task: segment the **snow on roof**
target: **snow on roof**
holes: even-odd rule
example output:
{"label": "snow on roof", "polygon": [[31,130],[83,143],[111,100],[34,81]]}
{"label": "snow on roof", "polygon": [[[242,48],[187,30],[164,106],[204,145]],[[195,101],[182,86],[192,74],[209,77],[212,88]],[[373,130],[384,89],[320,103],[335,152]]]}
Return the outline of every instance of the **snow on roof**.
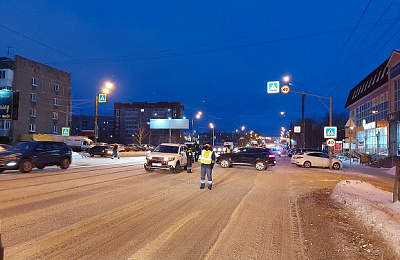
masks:
{"label": "snow on roof", "polygon": [[383,237],[400,256],[400,201],[393,203],[393,194],[390,192],[383,191],[368,183],[357,180],[343,180],[334,187],[331,197],[355,213],[363,222],[365,226],[370,227],[375,231],[381,233]]}

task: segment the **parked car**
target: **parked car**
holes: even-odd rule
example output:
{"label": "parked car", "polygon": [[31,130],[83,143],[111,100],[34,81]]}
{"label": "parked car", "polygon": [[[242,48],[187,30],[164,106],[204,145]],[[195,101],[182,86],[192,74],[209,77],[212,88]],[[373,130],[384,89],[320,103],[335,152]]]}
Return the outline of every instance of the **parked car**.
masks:
{"label": "parked car", "polygon": [[182,168],[186,168],[187,162],[186,152],[187,148],[186,146],[181,144],[167,143],[162,143],[155,148],[152,152],[147,155],[146,160],[144,167],[146,171],[152,171],[155,169],[162,169],[169,170],[175,173],[179,173],[182,169]]}
{"label": "parked car", "polygon": [[[318,152],[312,151],[310,152],[299,153],[297,154],[293,155],[291,159],[291,163],[301,167],[303,166],[307,168],[312,167],[323,167],[328,168],[329,166],[329,155],[325,153],[321,152]],[[342,162],[336,158],[332,157],[332,168],[336,170],[338,170],[343,167],[342,166]]]}
{"label": "parked car", "polygon": [[325,152],[319,149],[311,148],[294,148],[292,149],[288,152],[288,156],[291,157],[295,154],[307,152],[313,151],[314,152]]}
{"label": "parked car", "polygon": [[51,166],[55,165],[60,166],[61,169],[66,169],[69,167],[72,160],[72,151],[64,142],[44,141],[34,141],[32,142],[23,142],[16,145],[3,152],[0,152],[0,172],[7,170],[14,170],[19,169],[20,172],[25,173],[30,172],[35,167],[39,169],[42,169],[47,166]]}
{"label": "parked car", "polygon": [[142,146],[148,151],[149,150],[153,150],[155,147],[153,145],[149,144],[143,144]]}
{"label": "parked car", "polygon": [[255,148],[249,147],[251,148],[240,148],[231,153],[221,153],[217,159],[217,164],[224,168],[230,167],[234,165],[249,165],[254,166],[258,170],[266,170],[270,166],[276,166],[276,159],[275,155],[271,149],[267,148]]}
{"label": "parked car", "polygon": [[112,156],[113,152],[113,148],[111,145],[105,144],[101,144],[103,145],[96,145],[89,150],[88,152],[92,158],[95,155],[100,155],[101,157]]}

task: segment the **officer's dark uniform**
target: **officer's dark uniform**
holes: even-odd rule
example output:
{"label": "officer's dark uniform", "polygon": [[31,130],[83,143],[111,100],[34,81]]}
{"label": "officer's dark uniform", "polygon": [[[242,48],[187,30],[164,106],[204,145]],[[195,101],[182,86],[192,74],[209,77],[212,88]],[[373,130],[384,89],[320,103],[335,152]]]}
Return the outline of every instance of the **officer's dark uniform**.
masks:
{"label": "officer's dark uniform", "polygon": [[193,152],[191,147],[189,147],[186,153],[187,157],[187,173],[191,173],[192,171],[192,164],[193,156]]}

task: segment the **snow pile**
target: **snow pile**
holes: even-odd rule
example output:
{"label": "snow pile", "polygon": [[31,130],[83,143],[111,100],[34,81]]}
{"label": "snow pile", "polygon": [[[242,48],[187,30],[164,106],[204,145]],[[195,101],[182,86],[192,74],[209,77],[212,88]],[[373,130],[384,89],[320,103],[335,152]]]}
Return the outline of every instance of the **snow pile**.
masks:
{"label": "snow pile", "polygon": [[345,180],[338,183],[333,190],[332,195],[331,195],[333,199],[343,204],[356,214],[362,221],[365,226],[370,227],[375,231],[381,233],[384,238],[400,256],[400,202],[393,203],[393,194],[389,192],[383,191],[368,183],[355,180]]}

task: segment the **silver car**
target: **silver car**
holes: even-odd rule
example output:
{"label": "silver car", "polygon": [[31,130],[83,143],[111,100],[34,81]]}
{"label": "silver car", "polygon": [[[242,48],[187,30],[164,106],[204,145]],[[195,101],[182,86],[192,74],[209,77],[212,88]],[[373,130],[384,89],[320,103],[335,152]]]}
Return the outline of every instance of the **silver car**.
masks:
{"label": "silver car", "polygon": [[[303,152],[305,153],[301,153],[293,155],[291,159],[291,163],[301,167],[303,166],[307,168],[312,167],[323,167],[328,168],[329,166],[329,155],[325,153],[321,152]],[[343,167],[342,166],[342,162],[336,158],[332,158],[332,168],[336,170],[338,170]]]}

